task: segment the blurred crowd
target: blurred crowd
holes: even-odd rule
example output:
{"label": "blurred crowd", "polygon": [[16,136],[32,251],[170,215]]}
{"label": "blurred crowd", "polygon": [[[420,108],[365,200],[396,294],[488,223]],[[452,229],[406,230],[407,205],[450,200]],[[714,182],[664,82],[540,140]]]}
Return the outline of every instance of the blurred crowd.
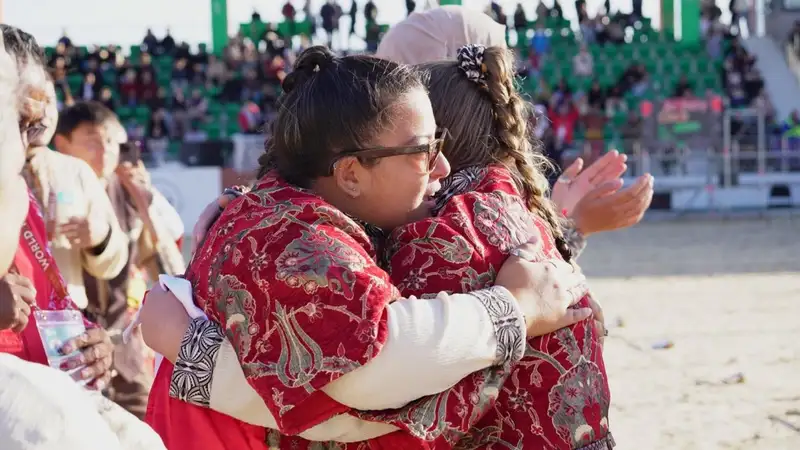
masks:
{"label": "blurred crowd", "polygon": [[[362,39],[368,52],[376,49],[385,28],[377,22],[378,8],[373,1],[354,2],[347,12],[334,0],[329,0],[315,13],[307,1],[300,12],[288,0],[282,7],[282,23],[265,23],[258,12],[232,36],[223,54],[217,57],[202,45],[195,50],[169,33],[157,37],[149,29],[140,44],[127,55],[119,46],[79,47],[65,35],[47,57],[61,101],[96,100],[119,113],[130,137],[146,142],[146,150],[162,161],[173,144],[229,137],[235,133],[256,134],[275,116],[275,101],[282,81],[299,51],[313,43],[322,42],[346,54],[353,39]],[[509,15],[497,1],[489,4],[486,13],[513,31],[509,38],[518,42],[520,75],[536,82],[523,84],[539,115],[537,131],[549,156],[559,164],[580,154],[592,160],[611,147],[634,154],[646,130],[639,104],[659,98],[692,98],[722,95],[731,108],[757,108],[765,113],[769,130],[777,137],[800,131],[800,115],[783,121],[776,116],[763,88],[763,80],[754,59],[739,42],[742,30],[749,29],[748,18],[737,1],[731,1],[732,21],[722,24],[721,11],[714,2],[703,2],[700,24],[705,57],[720,64],[714,76],[719,82],[712,88],[684,75],[664,91],[653,89],[658,82],[651,55],[636,55],[623,60],[624,67],[609,77],[609,70],[592,49],[608,46],[626,46],[632,32],[650,24],[642,14],[642,1],[634,1],[631,13],[612,12],[609,2],[596,15],[590,15],[583,0],[576,1],[577,24],[570,24],[563,16],[562,2],[555,0],[551,7],[540,1],[533,21],[519,2]],[[554,64],[561,64],[563,54],[553,55],[553,41],[563,38],[553,31],[552,23],[565,23],[578,31],[572,38],[576,50],[567,56],[570,61],[570,78],[555,79],[541,75]],[[733,125],[734,134],[752,134],[751,121],[736,119]],[[405,3],[408,14],[420,6],[412,0]],[[366,24],[364,30],[355,27],[361,21]]]}

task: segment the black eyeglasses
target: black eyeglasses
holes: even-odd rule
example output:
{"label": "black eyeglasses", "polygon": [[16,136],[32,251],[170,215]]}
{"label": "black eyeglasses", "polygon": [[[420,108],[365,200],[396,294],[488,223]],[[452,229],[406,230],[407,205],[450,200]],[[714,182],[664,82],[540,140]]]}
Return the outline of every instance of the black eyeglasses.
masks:
{"label": "black eyeglasses", "polygon": [[447,129],[443,128],[436,131],[435,138],[427,143],[413,146],[385,147],[381,147],[362,149],[355,149],[345,150],[335,155],[328,172],[332,174],[334,170],[335,163],[339,160],[345,157],[354,157],[368,159],[374,159],[402,155],[406,155],[423,153],[427,153],[427,169],[428,173],[432,172],[441,153],[447,139],[449,139],[449,133]]}

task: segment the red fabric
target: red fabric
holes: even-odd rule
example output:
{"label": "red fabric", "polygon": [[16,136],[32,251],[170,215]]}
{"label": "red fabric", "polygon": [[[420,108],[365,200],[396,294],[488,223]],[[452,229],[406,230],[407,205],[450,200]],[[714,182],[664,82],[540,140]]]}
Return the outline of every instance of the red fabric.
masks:
{"label": "red fabric", "polygon": [[[29,191],[29,208],[26,220],[27,226],[33,236],[26,236],[20,235],[18,248],[13,263],[19,275],[23,276],[31,280],[35,286],[37,295],[36,300],[38,307],[43,310],[51,310],[78,309],[69,297],[58,295],[41,266],[32,253],[28,240],[32,240],[44,250],[43,256],[49,265],[53,267],[63,286],[64,281],[60,277],[55,261],[46,245],[47,239],[46,227],[37,202]],[[34,317],[32,312],[28,324],[21,334],[14,333],[10,330],[0,330],[0,353],[10,353],[26,361],[48,364],[45,352],[36,326]],[[92,328],[96,326],[84,318],[84,322],[87,328]]]}
{"label": "red fabric", "polygon": [[[351,450],[378,449],[448,449],[458,445],[465,448],[537,448],[570,449],[604,437],[607,432],[608,391],[601,351],[592,321],[587,321],[544,337],[530,340],[527,356],[512,369],[492,368],[473,374],[445,393],[420,399],[398,410],[373,412],[351,412],[365,419],[394,424],[404,430],[362,443],[340,444],[335,448]],[[466,292],[491,285],[498,270],[512,248],[536,234],[543,236],[545,246],[539,258],[560,258],[543,222],[527,211],[506,169],[486,169],[470,193],[453,197],[437,218],[411,224],[394,232],[389,244],[392,278],[405,296],[441,291]],[[300,430],[296,423],[284,424],[284,434],[267,429],[265,446],[264,431],[214,412],[166,397],[172,368],[165,362],[158,374],[152,393],[148,421],[161,436],[170,450],[197,449],[201,450],[286,448],[310,449],[311,442],[285,435],[288,429]],[[216,254],[231,254],[243,261],[252,260],[254,250],[266,237],[248,243],[242,230],[265,218],[259,214],[246,221],[231,220],[231,215],[253,214],[253,210],[244,206],[255,194],[251,194],[231,212],[227,211],[208,236],[234,236],[245,245],[206,244],[202,258],[213,259]],[[214,291],[208,281],[195,285],[196,293],[206,292],[209,299],[220,298],[212,312],[247,299],[248,285],[228,282],[243,297],[231,298]],[[285,254],[286,241],[277,239],[259,249],[263,264],[277,264],[268,255]],[[279,200],[305,201],[305,196],[275,196],[271,204],[286,208]],[[307,427],[321,422],[324,417],[308,415]],[[274,285],[263,279],[255,290],[273,289]],[[264,399],[273,412],[280,390],[273,397]],[[217,279],[226,263],[212,263]],[[229,337],[234,342],[242,337],[229,329]],[[358,245],[372,248],[365,240],[357,238]],[[347,232],[361,237],[360,229]],[[547,361],[555,361],[564,374]],[[284,295],[272,295],[273,299],[284,299]],[[193,266],[190,277],[199,273]],[[334,320],[334,326],[341,327],[343,323]],[[273,361],[283,360],[273,353]],[[233,318],[229,310],[224,317]],[[579,306],[588,304],[585,298]]]}
{"label": "red fabric", "polygon": [[[434,449],[461,448],[500,449],[516,448],[535,449],[574,449],[604,438],[608,433],[607,417],[610,397],[600,343],[591,318],[573,326],[539,338],[529,339],[525,357],[509,371],[502,368],[490,368],[467,377],[450,390],[435,396],[421,399],[399,410],[361,413],[360,417],[392,423],[426,438]],[[469,193],[453,196],[437,217],[408,225],[395,231],[387,248],[391,255],[391,277],[404,296],[442,291],[466,292],[490,286],[511,249],[537,235],[542,237],[545,244],[538,260],[561,258],[544,221],[527,210],[511,177],[505,168],[493,167],[481,170]],[[382,449],[402,448],[383,438]],[[588,307],[588,296],[577,306]]]}
{"label": "red fabric", "polygon": [[[287,435],[297,434],[349,409],[318,390],[340,376],[361,366],[377,354],[387,337],[386,306],[399,295],[386,273],[375,265],[373,246],[361,227],[317,196],[292,186],[270,174],[259,182],[253,191],[232,203],[212,228],[188,269],[186,278],[192,282],[197,304],[215,321],[225,327],[227,336],[237,353],[249,383],[261,396],[275,417],[281,432]],[[264,430],[168,397],[169,381],[172,367],[166,361],[157,373],[146,421],[161,435],[169,449],[264,449]],[[293,440],[292,448],[306,448],[310,443],[301,439],[288,437],[281,441],[280,449]]]}

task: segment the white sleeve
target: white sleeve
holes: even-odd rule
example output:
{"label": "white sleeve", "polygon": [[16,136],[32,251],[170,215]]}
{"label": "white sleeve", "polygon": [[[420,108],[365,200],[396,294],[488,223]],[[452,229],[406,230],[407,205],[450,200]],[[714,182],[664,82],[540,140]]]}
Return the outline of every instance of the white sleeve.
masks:
{"label": "white sleeve", "polygon": [[[494,365],[511,363],[521,359],[524,352],[526,330],[524,316],[512,295],[505,288],[494,287],[466,294],[440,294],[433,299],[401,298],[388,306],[388,337],[381,351],[365,365],[343,376],[321,389],[335,400],[354,409],[367,410],[397,408],[424,396],[439,393],[451,387],[471,373]],[[172,378],[170,396],[220,412],[249,423],[275,429],[277,423],[259,395],[246,380],[235,351],[227,340],[218,324],[200,318],[193,321],[183,340]],[[365,421],[343,413],[300,434],[302,438],[318,441],[332,440],[340,442],[362,441],[386,434],[398,428],[387,424]],[[210,380],[210,389],[188,391],[190,386],[179,381],[188,377]],[[201,350],[194,348],[198,342],[218,343]],[[208,394],[207,398],[197,398],[198,392]],[[197,373],[209,369],[212,373]]]}
{"label": "white sleeve", "polygon": [[504,288],[495,287],[467,294],[440,294],[432,299],[417,299],[413,297],[392,303],[388,309],[388,339],[379,353],[370,362],[327,385],[322,390],[339,402],[358,410],[374,410],[399,408],[416,399],[445,391],[473,372],[492,366],[518,361],[523,357],[526,333],[524,317],[513,296]]}
{"label": "white sleeve", "polygon": [[179,213],[157,189],[152,188],[152,201],[148,212],[152,218],[158,218],[160,224],[162,224],[169,234],[172,241],[179,241],[184,235],[184,225]]}

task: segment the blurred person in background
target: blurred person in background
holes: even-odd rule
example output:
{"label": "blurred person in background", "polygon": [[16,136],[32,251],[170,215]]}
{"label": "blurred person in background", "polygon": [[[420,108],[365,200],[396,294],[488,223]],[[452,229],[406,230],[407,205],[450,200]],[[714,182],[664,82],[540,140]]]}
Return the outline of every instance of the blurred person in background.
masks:
{"label": "blurred person in background", "polygon": [[[0,259],[7,259],[8,244],[20,244],[13,255],[13,274],[6,274],[6,262],[0,268],[0,360],[0,448],[7,450],[26,450],[36,448],[102,448],[106,450],[126,449],[160,449],[164,446],[151,430],[95,392],[87,391],[66,374],[50,367],[37,328],[27,315],[31,307],[43,310],[76,309],[48,247],[46,226],[35,198],[28,191],[19,173],[25,160],[24,149],[40,144],[42,139],[49,139],[48,128],[52,121],[46,116],[55,106],[50,104],[40,49],[32,36],[13,27],[0,25],[4,52],[0,49],[0,98],[5,109],[0,112],[3,148],[0,154],[0,203],[5,215],[1,225],[5,236],[18,236],[20,226],[14,217],[18,211],[23,217],[23,235],[18,239],[3,239]],[[85,320],[86,333],[64,344],[63,355],[78,349],[78,356],[65,361],[66,369],[85,366],[74,375],[87,381],[90,389],[103,389],[110,376],[110,344],[106,332]],[[7,169],[14,170],[15,176],[5,176]],[[22,194],[6,198],[7,193]],[[22,187],[21,193],[13,190]]]}
{"label": "blurred person in background", "polygon": [[84,271],[83,278],[88,300],[86,309],[87,316],[108,331],[114,344],[114,365],[117,375],[111,379],[108,396],[140,419],[144,417],[152,376],[152,355],[137,334],[127,343],[122,343],[122,332],[129,324],[141,304],[148,281],[156,282],[159,273],[181,274],[186,270],[178,243],[183,235],[183,226],[177,212],[151,184],[141,159],[141,152],[136,144],[130,143],[123,127],[114,113],[97,102],[81,102],[61,112],[54,142],[58,151],[80,159],[93,167],[96,178],[107,194],[120,227],[127,239],[128,258],[119,274],[109,279]]}
{"label": "blurred person in background", "polygon": [[[0,46],[0,83],[0,159],[0,208],[3,212],[3,218],[0,222],[0,255],[0,275],[5,275],[16,253],[20,229],[27,213],[28,207],[27,188],[21,174],[24,163],[25,154],[22,136],[26,134],[28,125],[21,131],[18,117],[21,99],[19,95],[19,78],[16,61],[4,50],[5,46]],[[16,323],[16,318],[24,304],[16,306],[12,303],[9,320]]]}
{"label": "blurred person in background", "polygon": [[[30,323],[30,309],[51,310],[76,309],[73,292],[83,296],[82,282],[79,290],[63,278],[63,268],[57,265],[57,252],[49,253],[48,236],[54,227],[45,223],[40,203],[34,189],[27,185],[26,204],[18,207],[27,214],[23,226],[25,232],[18,239],[19,246],[13,258],[13,273],[5,274],[0,281],[0,309],[2,317],[0,324],[0,352],[12,354],[25,360],[44,364],[48,362],[37,328]],[[13,56],[20,71],[21,86],[19,92],[24,98],[17,122],[21,125],[22,143],[26,151],[22,172],[24,180],[30,169],[31,161],[40,150],[43,142],[50,140],[55,119],[54,86],[49,83],[43,66],[42,51],[32,36],[13,27],[1,25],[5,50]],[[83,352],[67,362],[65,369],[86,366],[78,375],[92,387],[101,389],[106,386],[110,377],[111,353],[110,341],[104,330],[86,320],[87,333],[67,343],[64,348],[65,355],[79,349]],[[73,233],[75,227],[66,227],[66,233],[75,238],[79,238],[86,233]],[[64,164],[59,170],[69,169],[69,164]]]}

